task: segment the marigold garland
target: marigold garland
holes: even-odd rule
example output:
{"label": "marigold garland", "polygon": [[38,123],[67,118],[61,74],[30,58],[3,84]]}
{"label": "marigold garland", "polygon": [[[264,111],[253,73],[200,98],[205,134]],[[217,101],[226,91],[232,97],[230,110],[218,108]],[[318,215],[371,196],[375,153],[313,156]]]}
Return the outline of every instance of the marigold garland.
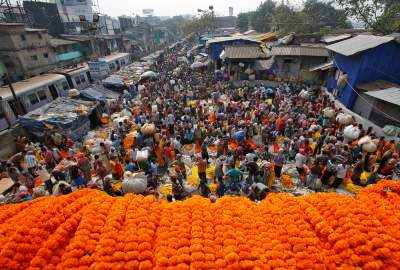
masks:
{"label": "marigold garland", "polygon": [[381,181],[376,185],[362,190],[355,198],[334,193],[318,194],[295,198],[287,194],[271,194],[259,206],[245,198],[224,197],[213,204],[206,198],[195,197],[183,202],[169,203],[164,201],[158,202],[152,197],[128,195],[124,197],[113,198],[99,191],[82,190],[66,196],[43,198],[25,203],[0,207],[0,269],[28,269],[33,270],[46,269],[119,269],[123,270],[134,269],[144,270],[153,269],[347,269],[400,269],[400,184],[390,181]]}

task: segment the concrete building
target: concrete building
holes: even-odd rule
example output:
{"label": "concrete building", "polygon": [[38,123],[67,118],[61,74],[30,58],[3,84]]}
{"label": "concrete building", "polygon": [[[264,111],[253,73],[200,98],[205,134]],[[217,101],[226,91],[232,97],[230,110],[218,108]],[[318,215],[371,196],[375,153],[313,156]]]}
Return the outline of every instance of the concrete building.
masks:
{"label": "concrete building", "polygon": [[105,35],[114,35],[115,33],[114,29],[113,20],[110,16],[104,15],[106,16],[101,16],[99,22],[100,32]]}
{"label": "concrete building", "polygon": [[93,1],[91,0],[56,0],[56,2],[60,16],[63,22],[80,22],[80,20],[79,16],[84,15],[87,21],[92,21],[93,15]]}
{"label": "concrete building", "polygon": [[47,29],[49,34],[54,37],[57,37],[64,33],[64,26],[58,11],[57,3],[51,3],[42,1],[23,1],[23,6],[25,11],[27,15],[30,19],[30,27],[34,28]]}
{"label": "concrete building", "polygon": [[50,38],[46,29],[37,29],[25,28],[23,24],[13,23],[4,23],[0,25],[0,61],[3,62],[7,69],[12,81],[14,81],[31,77],[35,75],[43,74],[53,68],[57,61],[54,52],[50,45]]}

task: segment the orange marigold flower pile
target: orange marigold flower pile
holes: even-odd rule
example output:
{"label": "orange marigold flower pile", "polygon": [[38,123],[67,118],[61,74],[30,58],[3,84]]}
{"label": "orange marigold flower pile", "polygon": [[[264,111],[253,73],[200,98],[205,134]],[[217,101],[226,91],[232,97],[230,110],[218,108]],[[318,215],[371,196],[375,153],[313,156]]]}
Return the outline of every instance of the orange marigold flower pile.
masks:
{"label": "orange marigold flower pile", "polygon": [[356,198],[332,193],[311,195],[303,197],[293,197],[287,194],[271,194],[259,205],[244,198],[225,197],[212,204],[208,199],[197,197],[177,203],[158,202],[152,197],[128,195],[124,197],[111,197],[99,191],[82,190],[66,196],[42,198],[25,203],[0,207],[0,270],[19,269],[39,270],[84,269],[100,270],[107,269],[126,270],[175,269],[179,270],[194,269],[255,269],[400,269],[400,184],[389,181],[382,181],[377,184],[360,192]]}

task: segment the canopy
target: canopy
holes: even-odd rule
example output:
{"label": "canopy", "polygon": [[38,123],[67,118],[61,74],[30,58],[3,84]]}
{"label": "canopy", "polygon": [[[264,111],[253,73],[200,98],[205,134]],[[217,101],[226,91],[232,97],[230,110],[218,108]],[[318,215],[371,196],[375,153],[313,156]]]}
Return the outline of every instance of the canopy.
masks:
{"label": "canopy", "polygon": [[92,85],[90,87],[80,91],[80,96],[85,99],[92,101],[104,101],[113,99],[117,99],[120,95],[119,93],[109,90],[102,86],[98,85]]}
{"label": "canopy", "polygon": [[121,77],[120,77],[116,75],[113,75],[103,80],[103,84],[105,87],[118,88],[124,88],[125,86],[125,84]]}
{"label": "canopy", "polygon": [[70,136],[75,141],[81,141],[83,138],[90,129],[90,123],[89,116],[98,109],[99,103],[74,98],[62,97],[63,98],[58,98],[52,102],[43,106],[20,117],[19,122],[24,129],[29,133],[35,136],[39,139],[44,139],[46,133],[54,132],[56,131],[66,136]]}

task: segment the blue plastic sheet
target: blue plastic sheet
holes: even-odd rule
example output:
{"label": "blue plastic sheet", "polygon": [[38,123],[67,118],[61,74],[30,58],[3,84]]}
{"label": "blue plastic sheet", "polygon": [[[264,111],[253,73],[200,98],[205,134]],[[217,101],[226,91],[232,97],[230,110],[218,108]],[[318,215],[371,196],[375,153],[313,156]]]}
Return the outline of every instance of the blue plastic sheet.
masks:
{"label": "blue plastic sheet", "polygon": [[19,122],[25,129],[28,133],[34,136],[39,140],[43,140],[46,134],[50,134],[53,132],[57,132],[63,135],[71,137],[75,141],[81,141],[86,134],[90,131],[90,122],[89,117],[98,107],[100,103],[65,97],[56,99],[52,102],[25,115],[20,117]]}
{"label": "blue plastic sheet", "polygon": [[119,95],[121,94],[110,90],[109,90],[102,86],[98,85],[93,85],[79,92],[82,98],[87,100],[94,101],[105,101],[111,99],[118,99]]}

